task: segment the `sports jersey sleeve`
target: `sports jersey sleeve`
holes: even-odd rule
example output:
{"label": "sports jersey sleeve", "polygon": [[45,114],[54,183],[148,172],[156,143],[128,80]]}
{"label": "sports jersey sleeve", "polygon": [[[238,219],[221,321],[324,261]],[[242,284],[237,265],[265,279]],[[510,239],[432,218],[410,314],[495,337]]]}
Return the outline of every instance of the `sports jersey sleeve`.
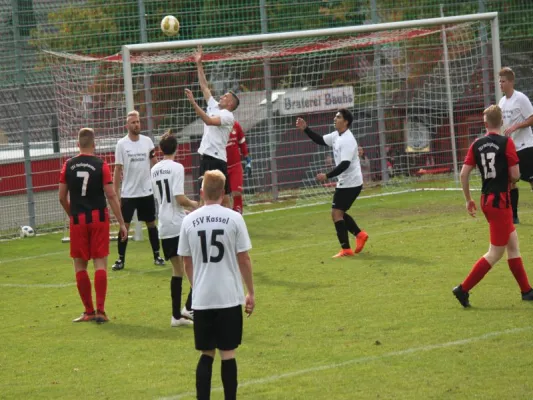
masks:
{"label": "sports jersey sleeve", "polygon": [[113,182],[110,169],[108,164],[104,161],[102,167],[102,169],[103,185],[112,184]]}
{"label": "sports jersey sleeve", "polygon": [[186,216],[181,226],[180,233],[180,238],[178,246],[178,255],[183,256],[190,256],[192,255],[188,238],[186,230],[186,226],[188,226],[188,219]]}
{"label": "sports jersey sleeve", "polygon": [[115,165],[124,165],[123,151],[122,146],[122,142],[119,141],[117,144],[115,151]]}
{"label": "sports jersey sleeve", "polygon": [[342,142],[341,151],[341,162],[343,161],[347,161],[351,162],[354,158],[357,153],[357,144],[355,140],[346,140]]}
{"label": "sports jersey sleeve", "polygon": [[215,99],[214,99],[212,95],[208,100],[207,104],[208,106],[208,108],[218,108],[218,104]]}
{"label": "sports jersey sleeve", "polygon": [[516,151],[516,147],[513,140],[510,138],[508,138],[508,142],[506,148],[506,156],[508,163],[508,167],[516,166],[519,162],[518,156]]}
{"label": "sports jersey sleeve", "polygon": [[67,163],[66,161],[63,165],[62,169],[61,169],[59,181],[60,183],[65,184],[67,183],[66,179],[66,175]]}
{"label": "sports jersey sleeve", "polygon": [[473,142],[470,146],[464,161],[464,164],[471,166],[476,166],[476,164],[473,147],[474,147],[474,143]]}
{"label": "sports jersey sleeve", "polygon": [[219,115],[221,120],[221,126],[232,126],[233,128],[234,122],[234,118],[233,113],[227,110],[221,110]]}
{"label": "sports jersey sleeve", "polygon": [[178,168],[176,168],[176,172],[172,180],[173,181],[172,188],[172,196],[183,195],[184,193],[184,168],[182,165],[178,165]]}
{"label": "sports jersey sleeve", "polygon": [[248,232],[247,227],[242,216],[238,214],[237,223],[236,251],[238,253],[248,251],[252,248],[251,241]]}
{"label": "sports jersey sleeve", "polygon": [[334,146],[333,145],[333,141],[334,133],[329,133],[331,134],[327,134],[322,137],[325,143],[330,147]]}
{"label": "sports jersey sleeve", "polygon": [[235,121],[234,127],[236,131],[237,137],[237,142],[239,146],[242,155],[245,157],[248,155],[248,151],[245,137],[244,132],[241,126],[238,122]]}
{"label": "sports jersey sleeve", "polygon": [[527,96],[525,95],[524,95],[520,97],[520,109],[522,116],[526,119],[533,115],[533,106],[531,102]]}

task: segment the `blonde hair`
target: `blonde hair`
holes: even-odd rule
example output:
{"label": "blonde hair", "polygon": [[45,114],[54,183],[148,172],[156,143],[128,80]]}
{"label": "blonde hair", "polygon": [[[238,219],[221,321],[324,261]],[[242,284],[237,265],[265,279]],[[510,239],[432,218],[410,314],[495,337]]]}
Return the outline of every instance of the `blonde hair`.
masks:
{"label": "blonde hair", "polygon": [[497,105],[492,105],[490,106],[484,110],[483,114],[488,127],[491,128],[500,128],[502,124],[502,112],[501,108]]}
{"label": "blonde hair", "polygon": [[511,68],[507,67],[503,67],[499,72],[499,76],[501,77],[505,77],[508,81],[514,82],[515,78],[515,76],[514,72]]}
{"label": "blonde hair", "polygon": [[79,147],[84,149],[92,147],[94,143],[94,137],[95,139],[94,131],[92,128],[88,128],[87,127],[80,129],[80,130],[78,134],[78,139]]}
{"label": "blonde hair", "polygon": [[134,116],[139,117],[140,115],[138,111],[134,110],[132,111],[130,111],[127,115],[127,121],[130,117]]}
{"label": "blonde hair", "polygon": [[218,170],[213,170],[209,171],[206,171],[203,177],[202,186],[203,191],[205,200],[209,200],[214,201],[219,199],[225,192],[225,188],[226,178],[222,172]]}

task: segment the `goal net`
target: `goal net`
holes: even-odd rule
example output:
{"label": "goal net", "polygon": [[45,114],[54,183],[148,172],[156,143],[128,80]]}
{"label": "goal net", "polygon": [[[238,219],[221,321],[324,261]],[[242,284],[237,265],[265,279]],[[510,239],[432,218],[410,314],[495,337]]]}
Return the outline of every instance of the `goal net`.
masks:
{"label": "goal net", "polygon": [[59,110],[59,130],[62,142],[72,142],[78,129],[83,126],[94,127],[98,138],[98,152],[112,165],[115,142],[125,134],[124,126],[127,110],[134,108],[140,112],[143,133],[152,137],[156,145],[164,131],[173,130],[179,141],[177,160],[186,167],[186,195],[198,198],[198,150],[204,126],[185,96],[184,89],[191,88],[201,106],[206,106],[199,87],[194,57],[198,45],[202,45],[205,72],[215,99],[229,90],[239,93],[240,105],[234,114],[246,133],[246,140],[252,159],[252,174],[244,179],[245,212],[330,201],[336,180],[321,184],[315,180],[317,173],[330,171],[334,166],[332,149],[316,145],[295,127],[296,118],[302,116],[315,131],[324,134],[333,131],[333,118],[339,108],[348,108],[354,116],[352,130],[364,155],[362,159],[365,192],[369,194],[421,188],[457,188],[457,172],[469,146],[483,131],[482,114],[483,108],[495,102],[499,89],[495,83],[495,71],[500,68],[496,13],[357,27],[241,37],[169,42],[124,46],[121,54],[103,58],[54,53],[54,57],[60,59],[55,78]]}

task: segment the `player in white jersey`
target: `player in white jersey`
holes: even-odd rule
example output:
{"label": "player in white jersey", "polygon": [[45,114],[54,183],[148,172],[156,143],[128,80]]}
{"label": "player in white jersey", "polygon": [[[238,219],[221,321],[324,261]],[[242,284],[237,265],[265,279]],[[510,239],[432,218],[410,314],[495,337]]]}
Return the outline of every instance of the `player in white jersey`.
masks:
{"label": "player in white jersey", "polygon": [[[533,105],[526,95],[514,89],[515,75],[511,68],[505,67],[500,70],[499,75],[499,81],[500,87],[504,95],[499,101],[499,105],[503,113],[503,129],[506,136],[511,136],[515,144],[518,156],[521,176],[521,180],[529,182],[533,190],[533,132],[531,127],[533,124]],[[519,220],[517,212],[519,195],[518,189],[516,183],[512,183],[510,193],[514,224],[518,224]]]}
{"label": "player in white jersey", "polygon": [[[145,222],[148,230],[149,240],[152,248],[155,265],[166,265],[159,253],[160,247],[158,231],[155,222],[155,204],[150,177],[150,170],[156,163],[154,144],[150,138],[140,134],[141,128],[139,114],[136,110],[128,113],[126,126],[128,133],[125,137],[119,140],[116,146],[115,155],[114,184],[116,192],[121,202],[121,210],[128,230],[136,209],[138,219]],[[124,269],[126,251],[128,240],[118,242],[118,252],[119,258],[111,268],[116,271]]]}
{"label": "player in white jersey", "polygon": [[168,131],[160,140],[159,146],[165,157],[151,169],[151,176],[154,195],[159,205],[158,220],[158,226],[165,260],[170,260],[173,267],[173,272],[171,280],[171,290],[172,308],[171,327],[175,327],[192,324],[193,315],[191,306],[192,298],[190,290],[184,309],[181,309],[182,284],[184,272],[182,259],[177,252],[179,241],[179,236],[182,222],[186,214],[185,208],[194,210],[198,207],[198,203],[189,199],[185,194],[184,187],[185,174],[183,165],[174,161],[177,148],[177,139]]}
{"label": "player in white jersey", "polygon": [[332,147],[336,167],[330,172],[317,174],[316,178],[319,182],[323,182],[334,177],[338,177],[335,193],[333,199],[331,214],[336,230],[341,249],[333,258],[353,256],[355,252],[351,249],[348,237],[348,230],[356,237],[355,253],[361,252],[368,238],[368,234],[360,229],[352,217],[347,212],[362,190],[363,180],[357,146],[357,142],[349,128],[353,121],[353,117],[348,109],[340,109],[336,114],[334,120],[335,132],[322,136],[310,129],[302,118],[297,118],[296,127],[307,134],[316,144]]}
{"label": "player in white jersey", "polygon": [[[254,289],[251,262],[248,252],[252,246],[243,217],[237,212],[221,206],[224,196],[225,178],[221,171],[207,171],[204,175],[201,192],[205,205],[186,216],[182,224],[178,254],[183,256],[186,273],[193,289],[192,307],[195,313],[194,320],[195,347],[202,353],[196,371],[197,399],[209,399],[211,384],[212,368],[216,349],[218,349],[222,360],[221,375],[226,399],[235,399],[237,391],[237,366],[235,358],[235,349],[241,344],[243,323],[242,304],[245,304],[245,311],[250,317],[255,307]],[[242,280],[244,280],[248,294],[244,297]]]}
{"label": "player in white jersey", "polygon": [[200,155],[200,178],[207,170],[220,170],[226,178],[225,195],[223,205],[229,207],[230,203],[229,195],[231,192],[228,179],[226,148],[230,133],[233,129],[234,121],[233,111],[239,106],[239,100],[235,93],[231,91],[221,96],[218,103],[213,97],[209,88],[203,67],[202,60],[203,55],[201,46],[199,46],[198,51],[195,55],[195,61],[197,65],[198,76],[201,89],[208,106],[206,112],[198,105],[194,98],[193,93],[188,89],[184,90],[197,115],[201,118],[204,123],[204,130],[200,146],[198,152]]}

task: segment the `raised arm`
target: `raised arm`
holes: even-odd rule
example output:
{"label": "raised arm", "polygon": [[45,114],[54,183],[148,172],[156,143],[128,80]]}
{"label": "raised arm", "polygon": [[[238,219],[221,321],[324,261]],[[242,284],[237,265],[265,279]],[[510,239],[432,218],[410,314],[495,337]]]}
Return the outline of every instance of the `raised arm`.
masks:
{"label": "raised arm", "polygon": [[199,83],[203,94],[206,101],[207,102],[212,95],[209,89],[208,84],[203,67],[202,61],[203,55],[202,50],[202,46],[198,46],[198,50],[195,54],[194,59],[196,63],[197,67]]}
{"label": "raised arm", "polygon": [[319,134],[311,130],[308,126],[306,122],[306,121],[301,118],[297,118],[296,122],[296,126],[300,131],[305,132],[310,139],[315,143],[319,145],[322,145],[327,146],[322,136]]}

